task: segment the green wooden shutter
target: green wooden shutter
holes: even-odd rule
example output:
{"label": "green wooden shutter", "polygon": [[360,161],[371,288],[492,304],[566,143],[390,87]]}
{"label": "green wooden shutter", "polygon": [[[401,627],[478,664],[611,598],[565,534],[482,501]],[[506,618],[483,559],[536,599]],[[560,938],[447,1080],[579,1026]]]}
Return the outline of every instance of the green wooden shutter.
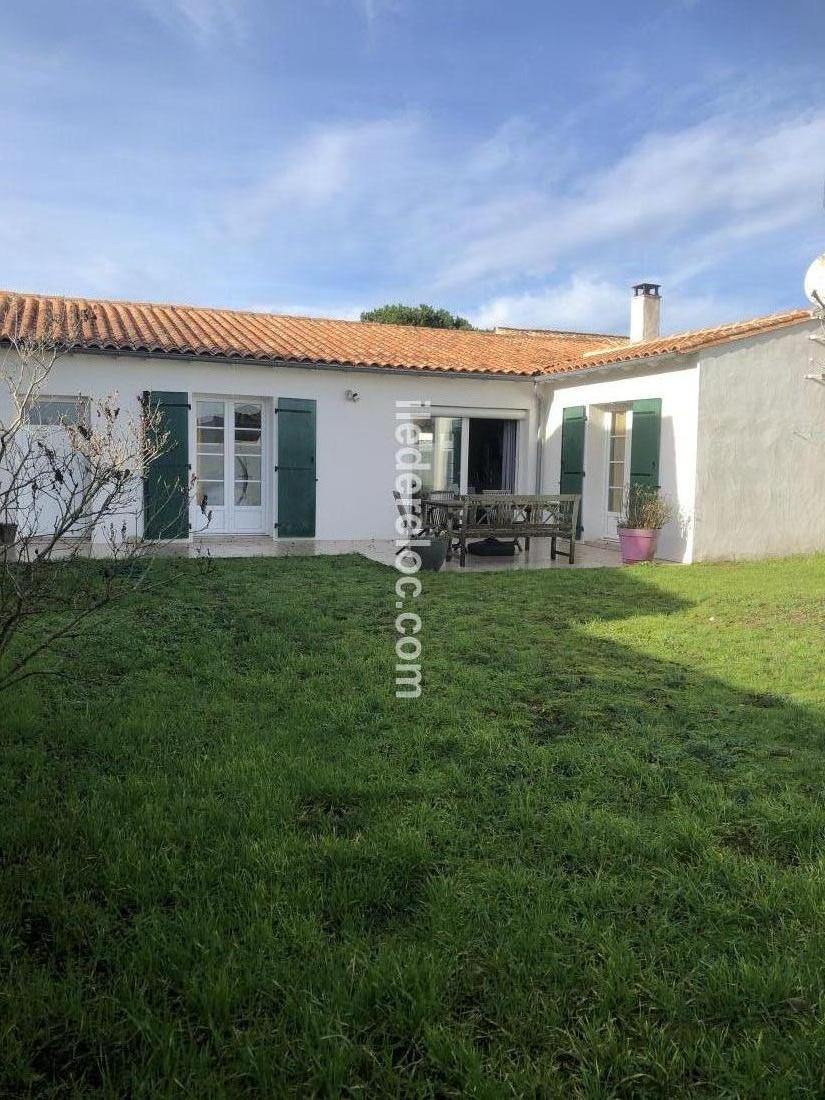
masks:
{"label": "green wooden shutter", "polygon": [[661,399],[636,400],[632,406],[631,454],[630,459],[630,482],[655,489],[659,487],[659,468],[661,425]]}
{"label": "green wooden shutter", "polygon": [[[585,406],[564,408],[563,412],[560,477],[560,492],[564,494],[575,494],[582,495],[583,490],[586,412]],[[581,536],[582,528],[580,507],[577,528],[577,537]]]}
{"label": "green wooden shutter", "polygon": [[144,400],[149,410],[159,410],[158,422],[150,428],[148,442],[151,447],[154,433],[167,436],[164,453],[147,467],[144,478],[144,536],[149,539],[183,539],[189,536],[188,501],[189,469],[188,396],[187,392],[145,391]]}
{"label": "green wooden shutter", "polygon": [[278,518],[277,529],[279,537],[314,537],[316,516],[316,402],[311,400],[280,398],[278,402]]}

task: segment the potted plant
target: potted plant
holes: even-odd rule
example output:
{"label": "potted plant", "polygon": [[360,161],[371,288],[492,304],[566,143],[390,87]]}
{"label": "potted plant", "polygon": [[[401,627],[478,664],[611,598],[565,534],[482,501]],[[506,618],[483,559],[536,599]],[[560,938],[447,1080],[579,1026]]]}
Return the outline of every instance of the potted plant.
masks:
{"label": "potted plant", "polygon": [[421,545],[414,547],[421,560],[421,568],[428,571],[439,571],[445,562],[448,546],[448,541],[446,537],[430,535],[429,545]]}
{"label": "potted plant", "polygon": [[429,540],[429,544],[416,546],[415,548],[420,557],[422,570],[439,571],[443,566],[449,551],[450,541],[448,526],[449,521],[446,513],[441,509],[433,509],[428,516],[429,522],[422,531],[422,540]]}
{"label": "potted plant", "polygon": [[674,511],[671,501],[657,489],[633,483],[625,496],[622,513],[617,525],[622,563],[627,564],[652,561],[656,550],[659,532],[672,516]]}

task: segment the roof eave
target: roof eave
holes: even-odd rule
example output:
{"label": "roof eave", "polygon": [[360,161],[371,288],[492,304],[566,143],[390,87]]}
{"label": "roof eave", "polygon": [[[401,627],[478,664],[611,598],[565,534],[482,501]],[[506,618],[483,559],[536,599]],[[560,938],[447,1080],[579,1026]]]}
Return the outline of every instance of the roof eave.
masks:
{"label": "roof eave", "polygon": [[629,359],[590,365],[564,371],[549,372],[538,377],[537,381],[545,383],[551,383],[561,379],[575,379],[580,377],[611,370],[625,371],[637,367],[651,364],[656,365],[673,360],[692,353],[688,352],[675,352],[671,351],[634,359]]}
{"label": "roof eave", "polygon": [[191,362],[236,366],[282,367],[293,369],[330,370],[359,373],[396,375],[403,374],[432,377],[473,378],[516,381],[535,381],[539,376],[538,368],[530,373],[428,367],[358,364],[335,361],[304,359],[269,358],[256,356],[225,356],[207,353],[162,351],[139,348],[125,348],[76,346],[68,349],[67,354],[82,354]]}

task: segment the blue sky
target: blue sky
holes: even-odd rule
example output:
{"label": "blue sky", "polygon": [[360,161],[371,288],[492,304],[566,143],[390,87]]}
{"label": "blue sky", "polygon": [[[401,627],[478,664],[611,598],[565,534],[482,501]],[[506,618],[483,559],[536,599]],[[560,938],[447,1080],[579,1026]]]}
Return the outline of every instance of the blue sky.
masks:
{"label": "blue sky", "polygon": [[476,322],[626,331],[630,283],[652,279],[663,283],[665,328],[671,331],[802,305],[801,280],[808,262],[825,248],[825,14],[820,0],[632,0],[570,4],[544,0],[75,0],[33,0],[6,13],[4,38],[3,285],[12,289],[215,305],[348,317],[384,301],[428,302],[462,312]]}

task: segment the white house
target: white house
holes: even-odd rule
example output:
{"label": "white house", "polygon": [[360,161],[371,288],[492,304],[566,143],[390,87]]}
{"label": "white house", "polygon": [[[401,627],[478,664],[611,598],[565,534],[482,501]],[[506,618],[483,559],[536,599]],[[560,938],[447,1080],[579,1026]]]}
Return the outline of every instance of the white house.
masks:
{"label": "white house", "polygon": [[[190,538],[199,525],[203,498],[212,514],[210,534],[346,540],[392,537],[397,411],[421,402],[422,440],[431,460],[430,486],[462,491],[501,488],[524,492],[581,491],[583,540],[614,539],[621,496],[631,480],[660,486],[673,497],[681,516],[661,534],[659,556],[683,562],[789,554],[825,549],[825,386],[810,378],[816,320],[801,310],[660,338],[658,286],[640,283],[631,299],[631,336],[511,330],[490,333],[423,329],[201,308],[0,293],[0,341],[56,330],[73,334],[73,350],[57,362],[35,416],[40,423],[56,420],[78,401],[117,392],[122,406],[138,415],[143,397],[162,408],[173,444],[162,468],[149,472],[145,486],[146,506],[128,519],[137,533]],[[156,483],[180,485],[180,496],[153,501]],[[196,501],[182,511],[190,469],[197,479]]]}

